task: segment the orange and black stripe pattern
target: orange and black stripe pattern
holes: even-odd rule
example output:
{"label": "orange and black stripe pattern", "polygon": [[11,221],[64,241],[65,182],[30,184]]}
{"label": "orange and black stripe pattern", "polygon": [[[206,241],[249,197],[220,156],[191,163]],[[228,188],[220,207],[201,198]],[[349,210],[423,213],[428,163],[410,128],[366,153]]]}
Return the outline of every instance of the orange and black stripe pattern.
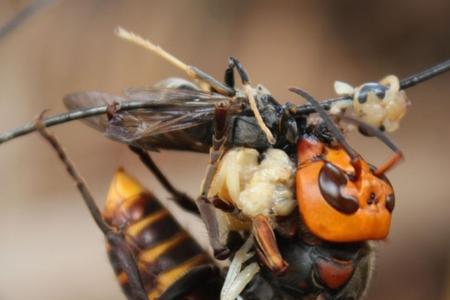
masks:
{"label": "orange and black stripe pattern", "polygon": [[[133,178],[127,174],[120,168],[116,173],[110,187],[103,216],[110,225],[121,229],[125,234],[127,244],[134,253],[148,299],[156,299],[179,279],[194,267],[206,264],[214,264],[208,255],[185,230],[183,230],[171,215],[159,202],[154,195],[147,191]],[[127,297],[131,300],[131,293],[127,276],[118,262],[117,252],[108,244],[108,254],[112,265],[123,290]]]}

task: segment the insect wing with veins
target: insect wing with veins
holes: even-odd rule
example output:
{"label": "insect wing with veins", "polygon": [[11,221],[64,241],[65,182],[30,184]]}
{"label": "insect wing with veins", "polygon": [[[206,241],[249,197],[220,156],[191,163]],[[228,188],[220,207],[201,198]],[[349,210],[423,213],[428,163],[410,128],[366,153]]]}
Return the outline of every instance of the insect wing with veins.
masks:
{"label": "insect wing with veins", "polygon": [[[127,90],[124,96],[116,96],[99,92],[81,92],[67,95],[64,99],[66,105],[70,110],[101,105],[110,105],[113,110],[115,106],[127,101],[139,101],[147,104],[146,108],[136,110],[113,113],[110,119],[105,115],[88,118],[85,122],[92,127],[105,133],[105,135],[115,140],[128,144],[137,145],[150,150],[165,149],[207,152],[211,146],[212,128],[214,117],[215,106],[222,102],[231,103],[230,98],[217,94],[213,94],[200,91],[178,88],[180,89],[158,89],[154,90],[134,89]],[[233,109],[238,109],[240,105],[234,105]]]}

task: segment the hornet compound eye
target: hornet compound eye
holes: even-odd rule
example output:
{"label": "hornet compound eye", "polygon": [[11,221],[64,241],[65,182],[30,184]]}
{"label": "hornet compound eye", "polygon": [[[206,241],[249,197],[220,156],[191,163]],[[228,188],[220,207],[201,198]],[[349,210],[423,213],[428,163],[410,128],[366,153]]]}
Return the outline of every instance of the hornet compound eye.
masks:
{"label": "hornet compound eye", "polygon": [[345,195],[343,192],[348,180],[347,175],[341,170],[329,162],[325,163],[320,172],[319,179],[319,184],[320,190],[325,200],[334,208],[340,212],[347,214],[353,214],[359,209],[359,205],[357,199],[349,195]]}

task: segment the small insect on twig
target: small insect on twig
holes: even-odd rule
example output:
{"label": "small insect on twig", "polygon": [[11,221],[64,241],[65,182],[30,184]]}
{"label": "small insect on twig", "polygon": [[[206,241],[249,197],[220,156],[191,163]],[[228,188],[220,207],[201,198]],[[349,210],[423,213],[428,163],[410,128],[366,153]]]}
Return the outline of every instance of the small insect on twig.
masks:
{"label": "small insect on twig", "polygon": [[399,128],[400,121],[406,113],[407,107],[409,103],[404,90],[417,84],[440,74],[448,70],[449,60],[425,71],[415,74],[400,81],[397,76],[391,75],[385,77],[379,82],[373,82],[365,83],[360,86],[355,88],[348,84],[340,81],[335,81],[335,90],[337,94],[344,95],[350,98],[353,101],[341,102],[331,108],[330,113],[337,115],[341,114],[342,110],[351,107],[359,120],[376,127],[383,131],[393,132]]}

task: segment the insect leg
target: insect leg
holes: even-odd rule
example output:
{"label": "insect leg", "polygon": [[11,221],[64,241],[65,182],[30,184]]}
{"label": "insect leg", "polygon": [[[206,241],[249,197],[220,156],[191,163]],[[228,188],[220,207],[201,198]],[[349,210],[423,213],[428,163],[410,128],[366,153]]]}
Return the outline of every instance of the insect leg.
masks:
{"label": "insect leg", "polygon": [[229,87],[234,89],[235,84],[234,71],[234,64],[232,60],[230,58],[229,61],[227,69],[225,70],[224,79],[225,84]]}
{"label": "insect leg", "polygon": [[194,66],[187,65],[183,62],[160,47],[145,39],[139,36],[120,27],[115,30],[116,35],[121,38],[136,44],[149,50],[163,58],[182,70],[190,77],[208,85],[211,88],[221,94],[228,96],[232,96],[235,94],[235,90],[222,83],[207,73]]}
{"label": "insect leg", "polygon": [[255,116],[257,122],[259,126],[266,136],[270,144],[275,144],[276,140],[271,132],[264,122],[257,106],[256,101],[253,94],[253,90],[249,83],[249,79],[247,74],[240,62],[234,57],[229,57],[229,65],[228,69],[236,68],[240,76],[243,86],[245,92],[248,98],[250,106]]}
{"label": "insect leg", "polygon": [[201,193],[196,202],[202,219],[204,221],[208,234],[210,244],[214,252],[214,256],[218,259],[225,259],[229,257],[230,253],[230,249],[221,240],[219,226],[215,208],[208,198],[209,190],[220,160],[224,152],[224,147],[226,139],[228,106],[223,103],[221,103],[216,106],[215,113],[215,124],[213,140],[213,144],[210,150],[210,159],[202,185],[201,189]]}
{"label": "insect leg", "polygon": [[138,155],[140,159],[146,167],[150,170],[167,192],[168,192],[172,195],[172,199],[181,207],[187,211],[197,215],[199,214],[198,208],[195,204],[194,200],[187,195],[187,194],[176,189],[172,184],[162,172],[153,160],[148,152],[142,148],[138,146],[134,146],[130,145],[129,148],[131,151]]}
{"label": "insect leg", "polygon": [[253,232],[256,240],[261,250],[264,262],[270,270],[278,274],[281,274],[287,270],[288,264],[283,260],[278,248],[275,235],[267,217],[262,215],[257,215],[253,221]]}
{"label": "insect leg", "polygon": [[88,209],[97,225],[103,233],[109,244],[116,249],[117,258],[127,276],[133,295],[133,299],[140,300],[148,300],[147,296],[144,289],[142,280],[139,273],[134,256],[130,249],[127,245],[123,233],[107,224],[102,217],[99,209],[94,199],[82,177],[78,173],[76,169],[55,136],[51,135],[42,124],[42,119],[43,115],[42,113],[36,123],[36,127],[44,139],[47,140],[56,152],[66,168],[68,173],[72,177],[76,184]]}

